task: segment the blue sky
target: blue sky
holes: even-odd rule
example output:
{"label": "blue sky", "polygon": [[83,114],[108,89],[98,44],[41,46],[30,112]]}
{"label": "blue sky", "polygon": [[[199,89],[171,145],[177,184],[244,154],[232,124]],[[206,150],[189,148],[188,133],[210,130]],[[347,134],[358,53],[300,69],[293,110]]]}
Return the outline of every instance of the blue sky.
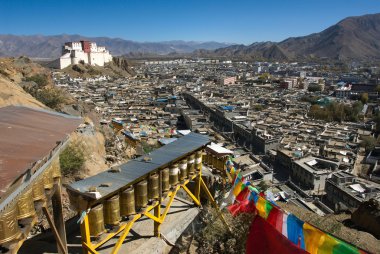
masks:
{"label": "blue sky", "polygon": [[380,13],[380,0],[231,0],[115,0],[15,0],[0,0],[0,34],[30,35],[35,34],[49,35],[64,34],[79,34],[87,36],[99,36],[116,37],[138,41],[155,41],[182,40],[231,42],[248,44],[258,41],[280,41],[289,37],[299,36],[321,31],[346,17],[374,13]]}

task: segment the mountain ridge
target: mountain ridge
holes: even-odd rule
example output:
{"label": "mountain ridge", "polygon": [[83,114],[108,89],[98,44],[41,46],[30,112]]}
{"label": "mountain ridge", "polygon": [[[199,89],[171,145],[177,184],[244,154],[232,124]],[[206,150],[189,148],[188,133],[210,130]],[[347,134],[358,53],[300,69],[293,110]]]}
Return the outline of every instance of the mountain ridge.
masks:
{"label": "mountain ridge", "polygon": [[220,49],[205,51],[197,51],[193,53],[198,56],[219,57],[235,57],[252,60],[252,59],[279,60],[297,60],[302,59],[325,58],[339,60],[380,60],[380,13],[376,14],[369,14],[361,16],[348,17],[318,33],[313,33],[305,36],[295,37],[291,37],[279,42],[265,42],[253,43],[247,46],[241,45],[235,45]]}
{"label": "mountain ridge", "polygon": [[29,35],[25,36],[9,35],[0,35],[0,56],[14,56],[25,55],[31,57],[59,58],[63,43],[69,41],[87,40],[96,41],[99,45],[106,46],[114,56],[141,57],[161,57],[165,56],[176,57],[186,56],[191,57],[220,57],[244,60],[272,60],[279,61],[302,60],[319,59],[324,58],[342,61],[351,60],[380,60],[380,13],[348,17],[327,28],[320,32],[298,37],[291,37],[279,42],[266,41],[262,42],[255,42],[249,45],[223,43],[211,41],[207,42],[184,41],[180,40],[157,42],[138,42],[119,38],[99,37],[87,37],[76,34],[72,35],[67,34],[46,36],[42,35]]}
{"label": "mountain ridge", "polygon": [[175,52],[176,53],[189,53],[202,48],[210,50],[231,45],[231,43],[223,43],[212,41],[201,42],[191,41],[184,41],[178,40],[159,42],[138,42],[131,40],[127,40],[120,38],[112,38],[103,36],[95,37],[89,37],[76,34],[47,35],[22,35],[2,34],[0,37],[0,56],[16,57],[23,55],[30,57],[47,58],[58,58],[61,54],[61,49],[64,43],[70,41],[88,40],[93,41],[102,46],[106,46],[114,56],[126,55],[132,53],[152,53],[160,55],[164,55]]}

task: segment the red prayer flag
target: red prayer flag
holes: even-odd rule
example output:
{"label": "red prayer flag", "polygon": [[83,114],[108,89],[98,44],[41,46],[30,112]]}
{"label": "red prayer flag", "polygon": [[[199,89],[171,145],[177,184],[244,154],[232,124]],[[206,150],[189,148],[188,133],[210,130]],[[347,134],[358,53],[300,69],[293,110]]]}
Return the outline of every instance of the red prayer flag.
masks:
{"label": "red prayer flag", "polygon": [[285,237],[279,232],[271,225],[259,216],[255,216],[255,217],[251,225],[246,244],[246,254],[303,254],[309,253],[299,248]]}
{"label": "red prayer flag", "polygon": [[235,204],[229,206],[228,209],[233,216],[235,216],[241,213],[252,213],[256,210],[255,205],[253,201],[250,201],[246,199],[246,200],[236,202]]}
{"label": "red prayer flag", "polygon": [[242,202],[243,201],[248,200],[248,195],[249,197],[250,192],[249,188],[245,188],[245,189],[241,191],[238,195],[239,196],[236,196],[235,200]]}
{"label": "red prayer flag", "polygon": [[274,206],[273,206],[268,216],[267,221],[270,224],[275,228],[278,230],[276,231],[282,232],[283,220],[283,213],[278,207]]}

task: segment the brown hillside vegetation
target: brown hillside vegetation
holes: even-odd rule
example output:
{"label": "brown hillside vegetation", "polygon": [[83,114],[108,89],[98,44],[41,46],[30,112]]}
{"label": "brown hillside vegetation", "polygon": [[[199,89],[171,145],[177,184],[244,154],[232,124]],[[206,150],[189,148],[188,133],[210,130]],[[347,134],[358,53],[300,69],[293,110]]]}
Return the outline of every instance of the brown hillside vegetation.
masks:
{"label": "brown hillside vegetation", "polygon": [[37,108],[48,108],[29,94],[24,91],[20,86],[9,80],[2,77],[0,77],[0,107],[3,107],[11,105],[19,105]]}
{"label": "brown hillside vegetation", "polygon": [[20,57],[18,58],[0,58],[0,107],[10,105],[18,105],[42,108],[51,108],[59,111],[64,104],[70,104],[74,103],[73,98],[66,92],[54,86],[50,70],[36,63],[25,57]]}
{"label": "brown hillside vegetation", "polygon": [[23,78],[39,73],[45,73],[46,71],[40,66],[32,62],[27,58],[22,57],[18,58],[0,58],[0,107],[11,105],[18,105],[41,108],[47,108],[45,105],[37,100],[32,96],[23,90],[19,85]]}

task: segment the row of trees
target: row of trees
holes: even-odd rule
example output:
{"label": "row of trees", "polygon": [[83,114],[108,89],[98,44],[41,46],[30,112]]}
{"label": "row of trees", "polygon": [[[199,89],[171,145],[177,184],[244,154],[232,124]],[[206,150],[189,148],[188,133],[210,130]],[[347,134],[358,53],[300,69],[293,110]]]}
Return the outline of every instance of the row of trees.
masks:
{"label": "row of trees", "polygon": [[358,101],[353,104],[349,105],[342,103],[333,102],[326,106],[322,107],[316,104],[312,105],[309,111],[309,116],[313,118],[328,121],[338,121],[336,122],[349,121],[356,122],[362,119],[360,113],[363,108],[363,103],[360,101]]}

